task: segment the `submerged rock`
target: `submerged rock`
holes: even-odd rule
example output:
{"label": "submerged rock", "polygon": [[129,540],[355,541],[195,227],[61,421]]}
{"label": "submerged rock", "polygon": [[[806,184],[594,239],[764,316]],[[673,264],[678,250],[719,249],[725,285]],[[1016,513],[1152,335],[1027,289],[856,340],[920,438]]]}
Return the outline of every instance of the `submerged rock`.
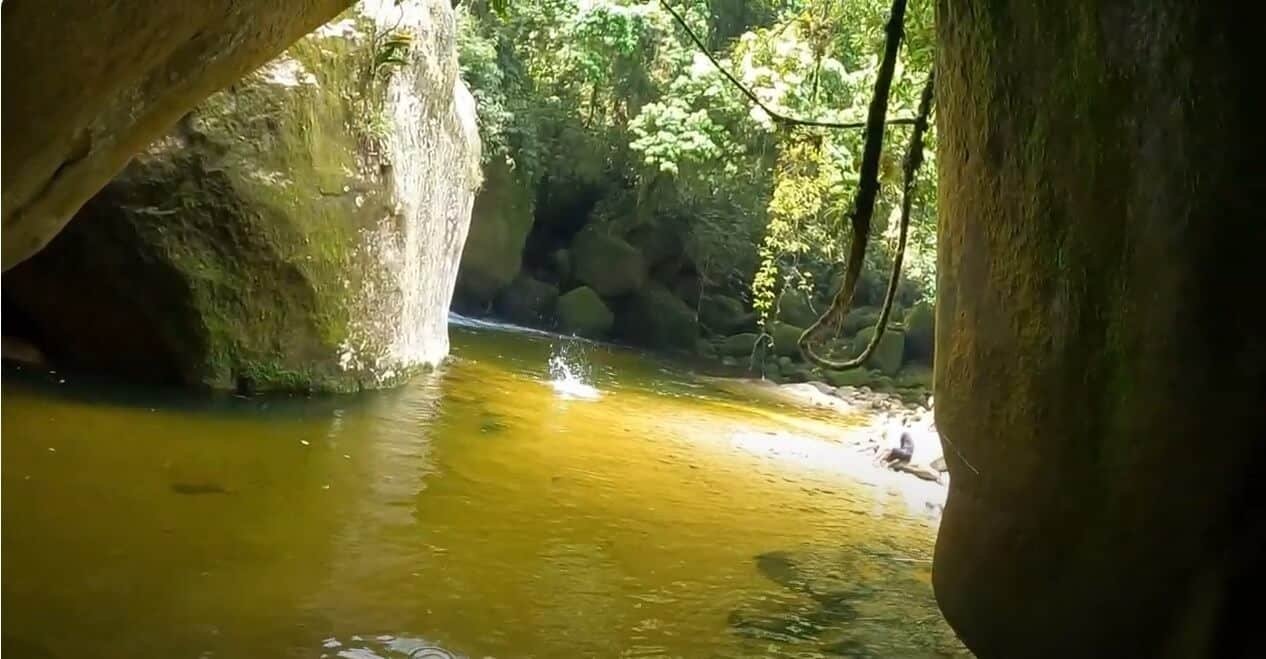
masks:
{"label": "submerged rock", "polygon": [[[4,276],[4,297],[18,306],[67,365],[146,379],[218,388],[346,391],[392,385],[417,368],[440,361],[449,349],[445,320],[480,172],[473,99],[457,76],[454,17],[446,2],[427,0],[397,6],[372,2],[353,7],[226,91],[210,97],[149,147],[87,205],[45,251]],[[375,64],[386,47],[393,48],[396,64]]]}
{"label": "submerged rock", "polygon": [[615,316],[592,288],[582,286],[563,295],[557,300],[557,315],[559,327],[564,332],[591,338],[600,338],[607,335],[614,324]]}

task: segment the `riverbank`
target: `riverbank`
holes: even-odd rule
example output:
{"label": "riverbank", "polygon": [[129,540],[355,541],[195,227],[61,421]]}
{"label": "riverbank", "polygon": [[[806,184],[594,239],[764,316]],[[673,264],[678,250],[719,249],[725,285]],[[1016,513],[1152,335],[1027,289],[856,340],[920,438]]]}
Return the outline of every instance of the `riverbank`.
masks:
{"label": "riverbank", "polygon": [[[949,476],[946,471],[941,442],[935,423],[931,395],[916,396],[909,392],[878,391],[866,386],[834,386],[818,381],[782,384],[760,378],[707,378],[711,384],[732,394],[786,405],[838,417],[842,423],[839,440],[858,456],[860,467],[849,470],[879,474],[889,473],[926,482],[944,491],[948,486]],[[903,432],[908,433],[914,444],[912,455],[908,461],[893,468],[886,467],[880,459],[881,452],[898,446]]]}

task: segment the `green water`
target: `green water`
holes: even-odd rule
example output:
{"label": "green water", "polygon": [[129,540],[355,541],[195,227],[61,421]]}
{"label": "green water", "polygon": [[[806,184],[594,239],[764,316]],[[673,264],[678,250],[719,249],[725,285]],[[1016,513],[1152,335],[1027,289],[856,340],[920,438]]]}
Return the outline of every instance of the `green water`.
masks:
{"label": "green water", "polygon": [[[690,374],[637,353],[543,336],[454,327],[454,359],[440,371],[395,391],[345,398],[303,399],[194,398],[6,371],[3,386],[3,649],[5,657],[424,657],[436,646],[458,657],[954,656],[964,653],[936,610],[929,583],[935,521],[885,484],[861,482],[831,466],[844,420],[738,400]],[[549,361],[562,345],[600,394],[593,400],[565,397],[552,387]]]}

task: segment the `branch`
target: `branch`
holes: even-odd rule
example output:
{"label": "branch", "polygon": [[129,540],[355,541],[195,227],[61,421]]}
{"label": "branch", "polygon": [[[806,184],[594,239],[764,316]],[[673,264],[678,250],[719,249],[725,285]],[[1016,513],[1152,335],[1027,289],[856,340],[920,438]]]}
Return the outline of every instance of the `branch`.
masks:
{"label": "branch", "polygon": [[[666,0],[660,0],[660,5],[671,14],[675,21],[683,30],[701,53],[715,66],[717,70],[745,95],[751,102],[759,107],[776,122],[787,125],[796,125],[840,129],[852,129],[868,127],[869,122],[836,122],[790,117],[774,110],[761,101],[753,91],[745,85],[719,62],[710,50],[687,24],[683,16],[676,11]],[[914,118],[900,118],[886,121],[892,125],[912,125],[918,120]],[[904,14],[904,2],[902,10]]]}
{"label": "branch", "polygon": [[[923,138],[926,130],[933,97],[933,73],[929,73],[922,95],[918,112],[917,122],[912,132],[910,144],[905,158],[903,176],[903,192],[898,243],[894,258],[887,289],[880,315],[874,328],[874,333],[861,354],[850,361],[832,363],[835,368],[845,370],[855,368],[866,362],[872,355],[882,339],[897,292],[908,232],[915,176],[922,163],[923,155]],[[801,347],[807,349],[806,343]]]}
{"label": "branch", "polygon": [[[816,354],[811,347],[811,341],[825,325],[843,318],[849,310],[860,275],[873,217],[876,196],[879,190],[878,169],[882,148],[887,104],[898,51],[903,37],[903,23],[907,0],[894,0],[886,29],[886,43],[869,109],[863,154],[859,175],[859,185],[851,219],[852,237],[844,281],[828,308],[799,338],[798,347],[807,360],[821,367],[844,369],[855,368],[862,363],[858,360],[837,362]],[[912,136],[921,145],[927,119],[923,111],[930,108],[921,107]],[[929,87],[924,90],[929,104],[931,91]],[[906,164],[908,171],[913,161],[908,156]],[[906,185],[912,185],[912,180],[908,176]]]}

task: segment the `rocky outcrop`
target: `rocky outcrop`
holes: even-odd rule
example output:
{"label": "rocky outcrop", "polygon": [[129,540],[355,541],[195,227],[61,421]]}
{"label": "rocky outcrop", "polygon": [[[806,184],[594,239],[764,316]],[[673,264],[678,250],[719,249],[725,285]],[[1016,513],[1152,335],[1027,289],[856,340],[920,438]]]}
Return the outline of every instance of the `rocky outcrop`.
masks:
{"label": "rocky outcrop", "polygon": [[[871,356],[865,363],[866,367],[877,370],[886,375],[894,375],[902,368],[905,345],[905,336],[902,331],[887,328]],[[874,327],[864,327],[854,339],[852,353],[859,356],[874,336]]]}
{"label": "rocky outcrop", "polygon": [[937,89],[939,221],[935,375],[936,419],[952,479],[932,572],[936,595],[946,618],[978,657],[1051,656],[1247,657],[1261,651],[1254,616],[1266,553],[1266,516],[1262,516],[1266,373],[1261,325],[1243,314],[1232,299],[1260,299],[1261,255],[1266,249],[1266,225],[1261,220],[1259,107],[1250,101],[1261,84],[1256,31],[1229,0],[1041,3],[975,0],[938,5]]}
{"label": "rocky outcrop", "polygon": [[47,244],[90,197],[118,173],[135,153],[168,131],[181,115],[206,98],[262,64],[351,4],[350,0],[202,2],[193,3],[147,0],[120,3],[109,0],[7,0],[2,7],[3,43],[3,171],[0,200],[3,216],[3,270],[9,269]]}
{"label": "rocky outcrop", "polygon": [[773,346],[774,354],[781,356],[794,357],[799,358],[800,352],[797,343],[804,330],[800,327],[784,323],[775,323],[771,331],[773,339]]}
{"label": "rocky outcrop", "polygon": [[558,299],[556,312],[559,328],[563,332],[590,338],[603,338],[610,332],[615,322],[615,316],[595,291],[588,287],[580,287],[566,293]]}
{"label": "rocky outcrop", "polygon": [[[4,296],[36,325],[52,358],[67,365],[154,380],[225,389],[351,390],[389,385],[447,354],[446,316],[479,173],[473,100],[457,77],[454,16],[444,1],[373,3],[355,7],[222,93],[210,97],[144,151],[77,215],[67,229],[44,252],[4,275]],[[382,64],[382,48],[393,47],[393,63]]]}
{"label": "rocky outcrop", "polygon": [[777,318],[784,322],[799,327],[807,327],[817,321],[818,315],[812,307],[807,293],[803,290],[787,288],[779,297]]}
{"label": "rocky outcrop", "polygon": [[523,249],[534,220],[534,196],[532,190],[502,161],[495,161],[485,167],[485,182],[476,199],[459,272],[457,296],[465,306],[481,307],[494,299],[520,272]]}
{"label": "rocky outcrop", "polygon": [[641,253],[622,239],[607,234],[595,227],[590,227],[581,232],[572,244],[572,267],[574,276],[604,297],[625,295],[639,290],[645,285],[647,278],[647,269]]}
{"label": "rocky outcrop", "polygon": [[755,333],[743,333],[727,337],[718,344],[718,353],[723,356],[743,357],[752,355],[756,349],[762,335]]}

